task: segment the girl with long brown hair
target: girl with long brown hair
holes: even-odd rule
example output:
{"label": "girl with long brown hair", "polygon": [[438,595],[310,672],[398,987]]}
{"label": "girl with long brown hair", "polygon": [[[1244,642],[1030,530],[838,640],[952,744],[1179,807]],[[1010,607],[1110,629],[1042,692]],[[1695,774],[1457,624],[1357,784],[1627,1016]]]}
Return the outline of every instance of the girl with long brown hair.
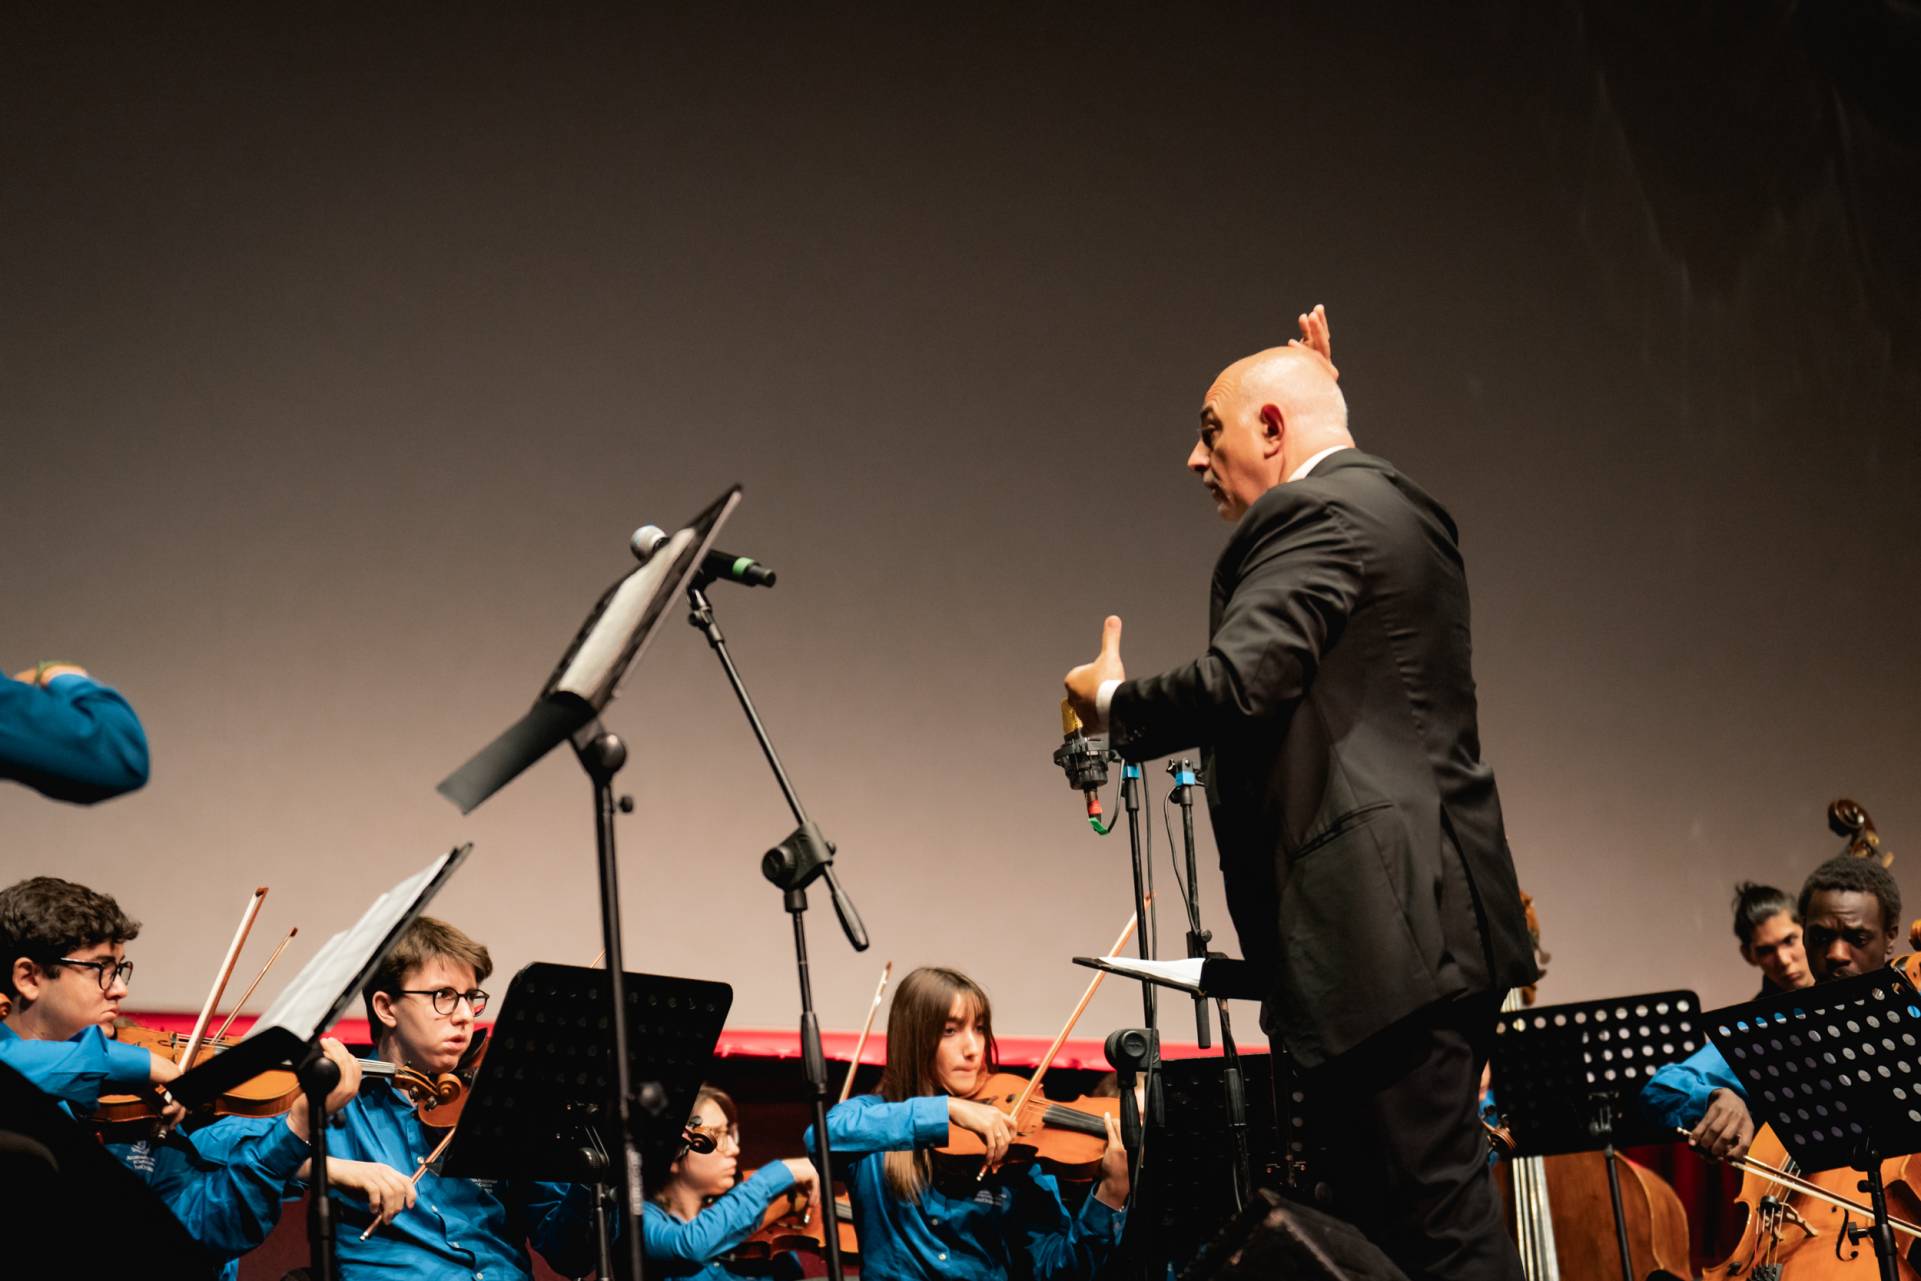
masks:
{"label": "girl with long brown hair", "polygon": [[[838,1172],[846,1179],[865,1273],[873,1276],[998,1281],[1016,1275],[1047,1281],[1091,1277],[1118,1241],[1128,1192],[1127,1159],[1113,1118],[1100,1181],[1075,1215],[1066,1210],[1055,1180],[1032,1163],[1000,1169],[1014,1131],[1008,1115],[971,1097],[998,1066],[989,1000],[978,984],[952,968],[922,967],[906,976],[895,990],[887,1026],[887,1062],[876,1094],[853,1097],[828,1113],[828,1130]],[[980,1134],[987,1149],[986,1176],[978,1180],[971,1172],[952,1182],[937,1177],[932,1150],[948,1142],[950,1125]]]}

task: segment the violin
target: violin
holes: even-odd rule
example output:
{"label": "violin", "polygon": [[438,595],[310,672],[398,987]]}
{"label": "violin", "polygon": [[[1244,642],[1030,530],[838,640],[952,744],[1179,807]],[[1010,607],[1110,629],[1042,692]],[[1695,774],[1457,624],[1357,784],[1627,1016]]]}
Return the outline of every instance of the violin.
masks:
{"label": "violin", "polygon": [[764,1259],[776,1254],[791,1251],[824,1255],[826,1222],[830,1214],[838,1227],[839,1252],[844,1262],[858,1264],[858,1241],[852,1219],[851,1201],[843,1193],[820,1212],[813,1212],[806,1197],[784,1198],[770,1206],[763,1217],[761,1228],[733,1253],[736,1259]]}
{"label": "violin", "polygon": [[[1002,1165],[1038,1162],[1049,1172],[1071,1181],[1089,1181],[1098,1177],[1108,1144],[1106,1116],[1119,1117],[1121,1102],[1117,1097],[1082,1096],[1068,1101],[1051,1100],[1042,1095],[1031,1079],[1011,1073],[995,1072],[980,1083],[970,1098],[1012,1115],[1015,1133]],[[951,1124],[948,1142],[935,1150],[937,1163],[951,1170],[958,1161],[976,1167],[987,1153],[983,1139],[973,1131]]]}
{"label": "violin", "polygon": [[[852,1221],[851,1201],[842,1190],[820,1214],[812,1213],[807,1198],[794,1195],[772,1204],[764,1214],[761,1227],[733,1253],[735,1258],[755,1260],[790,1251],[821,1255],[826,1253],[826,1220],[830,1214],[838,1227],[838,1249],[843,1261],[858,1265],[858,1240]],[[843,1080],[838,1102],[847,1101],[892,972],[892,960],[886,961]]]}
{"label": "violin", "polygon": [[[407,1066],[397,1066],[385,1060],[356,1059],[364,1077],[390,1079],[416,1104],[416,1116],[426,1125],[442,1129],[457,1124],[468,1089],[485,1054],[486,1029],[481,1028],[453,1072],[430,1075]],[[290,1069],[275,1067],[231,1087],[207,1106],[212,1116],[259,1117],[285,1115],[303,1096],[297,1074]],[[157,1122],[164,1106],[157,1089],[138,1093],[101,1095],[92,1119],[102,1126],[135,1126]],[[131,1024],[115,1029],[115,1039],[175,1060],[189,1037]],[[201,1043],[190,1066],[199,1065],[238,1042],[210,1037]]]}

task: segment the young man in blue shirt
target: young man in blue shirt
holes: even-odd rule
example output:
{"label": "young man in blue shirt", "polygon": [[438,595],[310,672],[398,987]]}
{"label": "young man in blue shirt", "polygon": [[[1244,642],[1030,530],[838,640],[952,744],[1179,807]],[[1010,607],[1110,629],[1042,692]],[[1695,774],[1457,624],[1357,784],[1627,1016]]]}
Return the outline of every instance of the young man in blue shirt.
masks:
{"label": "young man in blue shirt", "polygon": [[[442,1178],[430,1165],[407,1201],[381,1206],[342,1204],[336,1217],[336,1246],[343,1279],[398,1275],[469,1276],[475,1281],[531,1281],[530,1243],[560,1273],[580,1276],[596,1267],[592,1188],[583,1185]],[[377,1056],[433,1076],[454,1070],[473,1041],[476,1016],[487,1006],[488,994],[479,987],[493,969],[489,950],[456,928],[432,917],[420,917],[402,934],[363,993]],[[329,1136],[329,1158],[373,1162],[409,1178],[427,1161],[446,1132],[422,1125],[412,1100],[389,1082],[372,1082],[343,1110]]]}
{"label": "young man in blue shirt", "polygon": [[[120,1043],[109,1036],[133,971],[124,949],[140,930],[112,898],[59,878],[35,876],[0,891],[0,986],[13,1003],[0,1028],[0,1060],[54,1100],[76,1121],[85,1122],[108,1087],[135,1092],[179,1075],[176,1065],[148,1050]],[[230,1123],[218,1123],[189,1136],[168,1132],[181,1113],[170,1106],[158,1133],[135,1141],[109,1142],[107,1149],[146,1183],[199,1245],[232,1276],[234,1260],[261,1243],[279,1220],[281,1187],[308,1155],[308,1117],[304,1098],[286,1117],[257,1122],[247,1151],[229,1153]],[[337,1042],[328,1042],[328,1054],[342,1067],[343,1083],[329,1098],[330,1112],[346,1102],[358,1081],[358,1066]]]}
{"label": "young man in blue shirt", "polygon": [[[1894,878],[1876,862],[1843,854],[1822,864],[1807,878],[1798,900],[1808,964],[1816,984],[1854,976],[1885,966],[1892,957],[1902,900]],[[1691,1129],[1690,1142],[1713,1157],[1734,1157],[1745,1153],[1757,1130],[1743,1087],[1716,1046],[1711,1041],[1686,1060],[1662,1068],[1643,1086],[1642,1105],[1664,1125]]]}

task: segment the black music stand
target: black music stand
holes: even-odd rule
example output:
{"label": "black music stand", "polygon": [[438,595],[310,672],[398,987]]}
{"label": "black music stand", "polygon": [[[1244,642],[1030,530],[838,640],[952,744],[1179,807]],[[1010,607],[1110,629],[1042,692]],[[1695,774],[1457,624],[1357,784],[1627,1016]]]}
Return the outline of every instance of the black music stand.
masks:
{"label": "black music stand", "polygon": [[[605,1024],[608,970],[534,962],[513,978],[443,1165],[448,1176],[592,1183],[596,1188],[601,1276],[615,1276],[608,1200],[625,1172],[608,1159],[623,1146],[620,1119],[611,1107],[615,1081]],[[638,1140],[643,1161],[664,1164],[673,1158],[731,1006],[732,988],[724,983],[630,972],[622,976],[628,1026],[633,1036],[628,1075],[636,1084]]]}
{"label": "black music stand", "polygon": [[1709,1033],[1744,1086],[1752,1116],[1770,1126],[1804,1171],[1821,1171],[1850,1165],[1863,1172],[1873,1211],[1873,1224],[1848,1226],[1849,1242],[1871,1238],[1883,1281],[1895,1281],[1896,1252],[1880,1170],[1883,1155],[1921,1151],[1921,996],[1898,969],[1888,968],[1718,1010],[1706,1016]]}
{"label": "black music stand", "polygon": [[[598,717],[615,695],[624,676],[655,635],[669,606],[699,580],[699,570],[720,526],[740,501],[740,486],[731,487],[601,595],[529,711],[436,787],[467,814],[562,742],[570,741],[593,786],[600,913],[608,983],[606,1032],[614,1044],[613,1111],[619,1116],[621,1183],[630,1220],[639,1222],[645,1202],[632,1080],[628,1077],[632,1043],[627,1026],[620,909],[614,827],[616,803],[611,782],[628,757],[625,742],[603,728]],[[635,1281],[644,1275],[639,1232],[627,1236],[627,1265]],[[619,812],[632,812],[632,798],[622,797]]]}
{"label": "black music stand", "polygon": [[1632,1270],[1616,1161],[1616,1146],[1670,1141],[1672,1135],[1642,1115],[1637,1105],[1640,1089],[1658,1067],[1693,1054],[1706,1040],[1699,999],[1693,992],[1679,990],[1505,1012],[1497,1019],[1492,1056],[1492,1081],[1498,1106],[1515,1141],[1515,1156],[1534,1156],[1598,1150],[1605,1154],[1623,1281],[1632,1281]]}
{"label": "black music stand", "polygon": [[[1221,1030],[1222,1054],[1217,1076],[1211,1066],[1207,1070],[1220,1090],[1222,1122],[1232,1155],[1228,1185],[1236,1213],[1252,1199],[1254,1156],[1250,1140],[1248,1098],[1241,1059],[1232,1031],[1227,1002],[1231,999],[1261,1000],[1270,986],[1260,970],[1243,960],[1216,955],[1169,961],[1114,956],[1073,958],[1075,964],[1134,979],[1148,989],[1164,986],[1216,1004]],[[1157,1154],[1176,1128],[1164,1087],[1168,1065],[1159,1058],[1157,1037],[1151,1028],[1142,1033],[1150,1043],[1141,1066],[1147,1075],[1149,1107],[1148,1128],[1154,1134]],[[1157,1164],[1154,1177],[1144,1180],[1161,1188],[1164,1200],[1177,1185],[1192,1189],[1193,1183],[1174,1168],[1160,1169]],[[1131,1097],[1123,1097],[1123,1125],[1131,1113]],[[1109,1037],[1109,1055],[1112,1060],[1116,1037]]]}

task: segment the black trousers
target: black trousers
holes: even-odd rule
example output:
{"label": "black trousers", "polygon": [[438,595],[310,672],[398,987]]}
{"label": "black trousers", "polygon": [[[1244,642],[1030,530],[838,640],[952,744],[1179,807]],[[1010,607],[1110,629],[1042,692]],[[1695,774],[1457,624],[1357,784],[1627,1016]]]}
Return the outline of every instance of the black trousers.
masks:
{"label": "black trousers", "polygon": [[1330,1209],[1358,1227],[1413,1281],[1521,1281],[1523,1276],[1488,1169],[1488,1143],[1478,1119],[1480,1075],[1489,1053],[1498,1006],[1492,997],[1479,996],[1434,1005],[1299,1078],[1305,1096],[1312,1178],[1332,1191]]}

